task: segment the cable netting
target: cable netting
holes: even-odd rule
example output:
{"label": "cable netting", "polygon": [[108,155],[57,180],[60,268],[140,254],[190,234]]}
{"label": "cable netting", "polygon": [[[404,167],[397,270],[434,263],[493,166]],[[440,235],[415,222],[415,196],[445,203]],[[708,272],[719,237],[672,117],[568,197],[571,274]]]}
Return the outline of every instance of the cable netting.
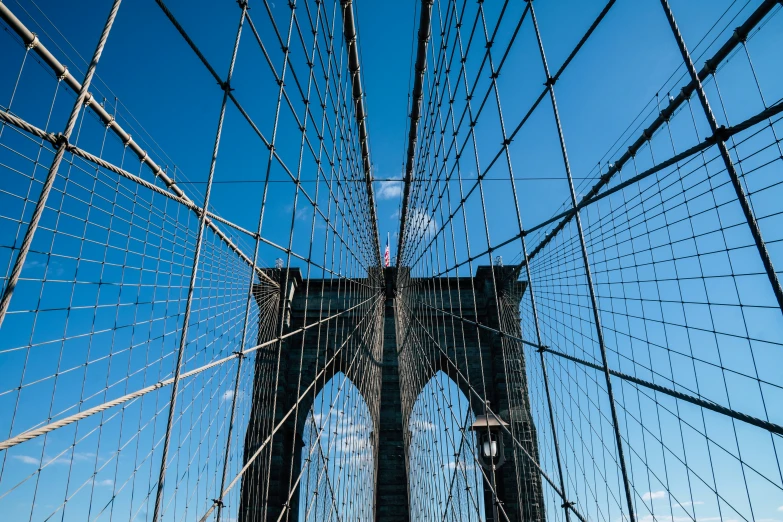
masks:
{"label": "cable netting", "polygon": [[[421,364],[446,372],[465,392],[476,410],[504,421],[505,462],[489,467],[484,487],[487,520],[595,519],[600,520],[773,520],[783,497],[781,466],[780,353],[783,301],[780,283],[779,188],[783,162],[780,140],[781,89],[767,45],[779,45],[780,7],[773,2],[728,3],[699,9],[700,25],[680,3],[672,9],[666,0],[630,6],[621,3],[563,10],[535,2],[422,2],[412,89],[410,135],[405,160],[398,262],[404,322],[412,332],[409,348],[426,362],[410,365],[407,373],[428,375]],[[677,70],[661,75],[656,60],[665,59]],[[430,451],[411,445],[414,463]],[[603,139],[607,128],[613,128],[613,142]],[[555,27],[565,20],[570,30]]]}
{"label": "cable netting", "polygon": [[52,2],[0,2],[0,350],[0,508],[8,520],[367,520],[496,521],[593,520],[642,522],[775,521],[783,507],[783,392],[782,89],[779,62],[783,24],[778,1],[553,3],[524,1],[423,0],[415,2],[408,117],[402,177],[383,181],[400,186],[396,256],[381,250],[368,127],[383,124],[368,119],[362,68],[387,65],[362,61],[357,7],[349,0],[236,3],[120,2],[77,10]]}

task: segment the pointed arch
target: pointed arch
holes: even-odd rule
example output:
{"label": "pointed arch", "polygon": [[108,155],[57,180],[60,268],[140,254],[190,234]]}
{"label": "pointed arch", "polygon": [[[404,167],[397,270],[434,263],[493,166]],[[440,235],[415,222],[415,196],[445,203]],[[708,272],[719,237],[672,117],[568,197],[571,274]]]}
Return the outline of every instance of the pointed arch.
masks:
{"label": "pointed arch", "polygon": [[318,391],[303,418],[301,430],[302,440],[301,455],[298,461],[300,466],[298,520],[373,520],[375,470],[374,417],[360,390],[344,372],[338,370]]}
{"label": "pointed arch", "polygon": [[439,369],[423,385],[412,407],[407,420],[407,457],[409,477],[411,520],[453,520],[476,521],[483,520],[485,509],[482,472],[476,454],[477,444],[475,434],[468,429],[474,422],[475,415],[467,396],[452,378]]}

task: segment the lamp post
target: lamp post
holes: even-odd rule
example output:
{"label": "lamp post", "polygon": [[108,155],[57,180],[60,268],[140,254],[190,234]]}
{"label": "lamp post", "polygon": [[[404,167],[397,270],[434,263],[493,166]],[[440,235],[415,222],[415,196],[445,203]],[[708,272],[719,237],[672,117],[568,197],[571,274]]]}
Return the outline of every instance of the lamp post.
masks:
{"label": "lamp post", "polygon": [[485,405],[485,413],[477,416],[475,421],[469,429],[477,433],[478,444],[479,462],[483,468],[489,472],[491,481],[493,502],[493,518],[495,522],[499,521],[497,484],[495,477],[497,469],[505,463],[505,455],[503,442],[502,429],[509,425],[492,412],[489,407],[489,400]]}

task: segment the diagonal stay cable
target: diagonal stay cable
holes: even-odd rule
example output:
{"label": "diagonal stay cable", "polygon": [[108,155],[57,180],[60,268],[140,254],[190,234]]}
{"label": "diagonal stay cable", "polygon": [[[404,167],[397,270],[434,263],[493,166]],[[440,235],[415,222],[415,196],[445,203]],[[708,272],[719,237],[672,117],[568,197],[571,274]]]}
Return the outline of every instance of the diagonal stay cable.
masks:
{"label": "diagonal stay cable", "polygon": [[[294,412],[303,398],[307,396],[318,381],[335,363],[344,348],[351,339],[353,335],[361,325],[371,314],[368,311],[362,318],[343,342],[326,363],[322,369],[315,376],[310,384],[302,391],[294,402],[294,405],[283,415],[273,428],[269,434],[250,457],[246,461],[244,465],[229,485],[221,493],[219,501],[226,496],[242,477],[261,453],[272,440],[275,435],[282,427],[288,419]],[[200,519],[200,521],[205,521],[213,511],[217,505],[217,501]],[[375,305],[381,300],[382,296],[376,295],[364,301],[362,304],[375,299]],[[357,351],[352,359],[351,365],[355,361],[360,351]]]}
{"label": "diagonal stay cable", "polygon": [[[580,512],[576,510],[573,504],[568,501],[564,494],[533,457],[528,452],[510,431],[506,426],[501,423],[501,428],[511,437],[513,442],[520,448],[528,460],[531,462],[541,475],[549,484],[568,507],[582,522],[587,522],[587,520]],[[450,366],[452,366],[456,376],[465,383],[469,391],[479,399],[482,403],[486,404],[486,398],[477,392],[469,380],[443,349],[435,338],[431,334],[425,325],[415,315],[408,305],[404,304],[408,308],[409,316],[414,318],[433,344],[445,358]],[[499,418],[488,406],[485,411],[491,414],[497,418]]]}
{"label": "diagonal stay cable", "polygon": [[[783,436],[783,426],[752,416],[743,413],[702,398],[680,392],[615,370],[609,369],[610,374],[623,380],[652,389],[676,398],[761,428],[776,434]],[[534,343],[517,336],[506,333],[480,323],[432,306],[420,301],[421,305],[457,319],[465,323],[506,338],[520,342],[544,352],[552,354],[591,368],[603,371],[603,366],[554,350],[547,346]]]}
{"label": "diagonal stay cable", "polygon": [[[505,141],[500,149],[477,178],[477,182],[472,185],[464,196],[464,200],[459,203],[453,212],[443,224],[443,227],[454,218],[460,209],[464,206],[465,202],[478,187],[479,181],[484,180],[494,165],[501,157],[507,147],[521,130],[548,92],[546,87],[537,98]],[[591,36],[595,30],[607,15],[616,0],[611,0],[607,3],[555,74],[553,78],[558,79]],[[454,131],[454,139],[445,155],[446,159],[457,144],[456,137],[462,127],[465,115],[464,111]],[[475,124],[492,89],[491,84],[486,93],[482,103],[470,126]],[[498,77],[510,49],[510,45],[492,76]],[[468,142],[470,131],[456,153],[457,160],[461,157]],[[447,176],[447,181],[452,178],[454,169],[458,163],[457,161]],[[428,248],[440,233],[438,229],[428,245]],[[478,83],[477,77],[471,92],[471,97]],[[489,47],[483,57],[488,57]],[[442,170],[447,166],[444,161]],[[415,265],[418,259],[410,264]],[[451,105],[448,112],[452,113]],[[453,100],[449,98],[450,105]],[[443,191],[439,196],[443,197]],[[520,30],[518,25],[516,31]]]}
{"label": "diagonal stay cable", "polygon": [[[607,171],[599,180],[581,199],[577,209],[571,209],[563,219],[530,253],[527,262],[537,255],[565,226],[573,217],[577,211],[589,202],[603,187],[607,185],[613,176],[622,169],[623,165],[635,156],[636,152],[651,138],[653,134],[667,122],[672,115],[697,89],[697,81],[691,80],[667,106],[661,110],[658,117],[643,131],[641,135],[628,149]],[[726,42],[710,59],[706,60],[704,65],[695,77],[699,82],[707,78],[715,71],[719,64],[729,56],[733,50],[743,42],[754,28],[780,3],[776,0],[765,0],[748,18],[745,22],[734,30]],[[715,135],[708,139],[714,144],[720,139],[726,139],[724,133],[730,130],[722,127],[720,136]]]}
{"label": "diagonal stay cable", "polygon": [[[606,190],[589,197],[585,196],[576,206],[577,211],[583,209],[598,201],[623,190],[663,170],[685,160],[690,161],[695,155],[708,149],[716,143],[715,137],[709,137],[701,142]],[[433,276],[438,277],[476,260],[490,252],[512,243],[522,236],[527,236],[561,219],[559,225],[568,221],[573,217],[575,210],[571,208],[550,218],[545,221],[512,236],[482,251],[454,264]],[[751,128],[756,125],[783,112],[783,99],[740,123],[722,130],[722,137],[731,137]],[[529,263],[546,245],[556,235],[553,228],[547,235],[527,257]],[[521,265],[525,265],[524,259]]]}
{"label": "diagonal stay cable", "polygon": [[[134,182],[154,192],[179,203],[192,210],[197,215],[201,215],[203,209],[185,196],[178,196],[135,175],[74,145],[69,144],[66,149],[71,153]],[[4,112],[0,112],[0,120],[45,140],[50,143],[57,144],[57,135],[43,130],[14,115]],[[332,274],[332,270],[315,262],[308,258],[270,240],[262,236],[258,236],[259,241],[299,259],[310,263],[314,266]],[[233,228],[255,239],[258,235],[208,210],[207,214],[208,218],[213,219]],[[217,234],[234,252],[250,266],[254,266],[251,259],[244,254],[223,232]],[[264,270],[256,266],[256,274],[260,275],[264,281],[276,287],[278,283],[271,279]]]}
{"label": "diagonal stay cable", "polygon": [[[131,393],[103,403],[91,408],[65,418],[25,432],[0,442],[0,451],[8,449],[17,445],[88,417],[147,394],[151,392],[173,384],[175,378],[169,378]],[[319,325],[330,321],[346,314],[378,297],[371,297],[349,308],[308,324],[302,327],[247,349],[242,354],[238,352],[181,374],[180,379],[193,376],[237,358],[246,355],[303,332]]]}
{"label": "diagonal stay cable", "polygon": [[[0,301],[0,326],[2,324],[10,305],[14,291],[19,279],[48,199],[56,179],[61,162],[65,154],[67,145],[76,126],[78,117],[88,97],[88,90],[120,6],[120,0],[115,0],[111,8],[98,42],[95,48],[92,60],[87,70],[83,83],[79,87],[77,96],[62,134],[59,135],[56,154],[53,159],[32,214],[21,245]],[[4,5],[0,3],[0,15],[8,12]]]}
{"label": "diagonal stay cable", "polygon": [[[201,215],[203,209],[185,195],[179,195],[154,184],[84,150],[72,144],[66,146],[68,152],[73,154],[100,167],[110,171],[138,184],[145,188],[179,203],[194,211],[197,215]],[[50,143],[56,146],[58,139],[57,134],[47,132],[12,114],[5,112],[0,112],[0,120]],[[253,237],[254,233],[208,210],[207,216],[249,236]],[[234,243],[227,237],[221,237],[229,247],[233,250],[245,261],[244,255]],[[263,273],[260,268],[255,273]],[[268,284],[274,282],[264,279]]]}
{"label": "diagonal stay cable", "polygon": [[[210,73],[221,88],[227,88],[228,97],[261,140],[265,147],[269,149],[272,157],[276,159],[285,172],[289,175],[293,183],[297,184],[302,193],[309,202],[321,216],[325,219],[320,208],[304,188],[300,186],[294,175],[277,152],[274,145],[274,139],[270,142],[261,132],[255,123],[234,95],[230,85],[223,81],[203,54],[173,14],[162,0],[156,0],[156,2],[169,20]],[[252,24],[252,20],[248,14],[247,19],[256,37],[259,38],[257,32]],[[327,220],[327,226],[333,229],[333,225]],[[278,79],[278,82],[282,83],[282,79]]]}
{"label": "diagonal stay cable", "polygon": [[[157,163],[139,145],[100,104],[95,103],[91,93],[86,92],[84,99],[87,106],[119,137],[123,144],[133,152],[143,164],[147,165],[155,176],[161,179],[166,186],[178,197],[192,205],[194,212],[198,208]],[[72,76],[68,70],[39,40],[7,7],[4,3],[0,2],[0,19],[7,23],[22,40],[25,45],[31,46],[44,62],[76,92],[80,90],[82,85]],[[232,227],[227,221],[217,217],[210,213],[208,215],[211,219],[207,219],[207,226],[246,262],[250,264],[250,258],[241,251],[215,224],[212,219],[216,219]],[[268,277],[260,268],[253,266],[255,270],[263,280]],[[271,284],[277,284],[273,281],[266,280]],[[69,151],[79,155],[74,150]],[[3,116],[11,116],[4,113]]]}
{"label": "diagonal stay cable", "polygon": [[[578,210],[592,203],[599,192],[622,167],[625,163],[631,159],[650,137],[664,124],[695,90],[695,84],[691,82],[682,88],[681,92],[663,109],[659,113],[658,117],[644,130],[642,134],[585,195],[581,199],[577,206]],[[775,0],[765,0],[731,35],[715,54],[707,60],[698,75],[700,79],[705,79],[735,50],[776,6],[779,2]],[[575,210],[569,209],[532,228],[522,231],[526,235],[554,221],[561,220],[557,227],[548,233],[530,253],[527,260],[536,256],[565,226],[573,218]],[[514,130],[510,133],[504,145],[477,178],[482,179],[502,155],[504,149],[514,138],[549,91],[545,88]],[[607,5],[576,47],[552,78],[556,82],[567,66],[592,33],[611,7],[612,1]],[[519,234],[476,255],[477,258],[518,239]],[[721,129],[721,137],[728,137],[730,131],[737,126]],[[453,219],[465,201],[459,203],[447,222]],[[711,137],[700,144],[707,148],[706,141],[715,144],[715,137]],[[477,182],[469,190],[465,196],[466,200],[477,187]],[[697,153],[704,149],[695,149],[690,154]],[[450,269],[467,263],[463,262]],[[759,118],[758,123],[766,118]],[[433,235],[440,234],[440,230]]]}

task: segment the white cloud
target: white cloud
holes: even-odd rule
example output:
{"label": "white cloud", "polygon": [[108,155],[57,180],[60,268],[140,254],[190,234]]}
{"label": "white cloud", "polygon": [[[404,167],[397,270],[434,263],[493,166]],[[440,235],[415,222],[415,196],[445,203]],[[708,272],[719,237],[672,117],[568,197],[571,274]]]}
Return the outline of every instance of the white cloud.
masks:
{"label": "white cloud", "polygon": [[111,479],[104,479],[102,480],[96,480],[95,483],[96,486],[109,487],[113,487],[115,482]]}
{"label": "white cloud", "polygon": [[379,182],[379,187],[376,191],[376,198],[379,200],[385,200],[397,198],[402,194],[403,185],[402,180],[396,181],[383,181]]}
{"label": "white cloud", "polygon": [[356,416],[334,408],[330,415],[326,413],[318,413],[313,415],[313,427],[315,432],[311,437],[315,437],[317,432],[321,431],[320,443],[325,451],[331,451],[330,447],[339,453],[347,455],[357,454],[362,457],[366,451],[371,453],[370,433],[372,429],[371,421],[363,416]]}
{"label": "white cloud", "polygon": [[782,512],[783,512],[783,504],[781,507],[780,505],[777,509],[777,511]]}
{"label": "white cloud", "polygon": [[689,501],[685,501],[687,502],[683,502],[679,503],[675,502],[672,505],[673,509],[679,507],[684,509],[689,506],[699,505],[703,505],[705,503],[701,501],[695,501],[693,502]]}
{"label": "white cloud", "polygon": [[72,460],[75,462],[93,462],[97,455],[93,452],[75,452],[71,455],[68,451],[53,458],[45,458],[44,465],[51,463],[63,465],[70,465]]}
{"label": "white cloud", "polygon": [[369,436],[365,437],[354,435],[349,435],[344,437],[343,437],[339,443],[342,449],[342,450],[352,452],[359,452],[370,449]]}
{"label": "white cloud", "polygon": [[64,272],[63,266],[61,262],[55,258],[47,261],[40,261],[32,259],[26,261],[24,266],[25,270],[43,270],[47,271],[49,277],[62,275]]}
{"label": "white cloud", "polygon": [[722,519],[719,517],[699,517],[695,519],[689,516],[685,517],[675,517],[668,515],[660,515],[656,516],[650,515],[646,515],[638,519],[641,522],[695,522],[717,522]]}
{"label": "white cloud", "polygon": [[445,468],[448,470],[453,470],[458,468],[467,471],[476,469],[475,463],[471,462],[468,463],[464,462],[457,462],[451,461],[445,464]]}
{"label": "white cloud", "polygon": [[[234,395],[234,391],[230,389],[226,391],[225,391],[221,398],[221,401],[224,402],[230,401],[233,399]],[[237,401],[241,401],[244,396],[244,392],[240,391],[239,391],[237,395]]]}
{"label": "white cloud", "polygon": [[410,431],[414,434],[421,432],[434,432],[436,428],[432,422],[427,421],[418,419],[415,419],[410,422]]}
{"label": "white cloud", "polygon": [[44,467],[52,464],[61,465],[71,465],[72,462],[90,462],[94,461],[96,454],[92,452],[76,452],[72,454],[68,451],[66,451],[57,456],[53,457],[45,455],[42,460],[41,458],[23,454],[19,455],[14,455],[13,458],[25,464]]}
{"label": "white cloud", "polygon": [[20,461],[25,464],[37,465],[40,463],[40,459],[31,456],[25,455],[14,455],[13,458]]}
{"label": "white cloud", "polygon": [[364,432],[370,433],[363,424],[355,423],[351,422],[351,423],[342,422],[338,425],[331,431],[338,436],[342,436],[353,435]]}
{"label": "white cloud", "polygon": [[307,203],[307,206],[300,206],[297,210],[295,215],[295,219],[300,221],[307,220],[311,220],[313,213],[313,207]]}
{"label": "white cloud", "polygon": [[410,210],[408,217],[408,225],[410,227],[409,237],[415,241],[420,240],[423,235],[425,239],[428,239],[435,234],[438,228],[438,224],[436,219],[431,217],[429,213],[414,208]]}
{"label": "white cloud", "polygon": [[656,491],[654,492],[647,492],[643,494],[642,499],[646,501],[666,498],[668,494],[664,491]]}

